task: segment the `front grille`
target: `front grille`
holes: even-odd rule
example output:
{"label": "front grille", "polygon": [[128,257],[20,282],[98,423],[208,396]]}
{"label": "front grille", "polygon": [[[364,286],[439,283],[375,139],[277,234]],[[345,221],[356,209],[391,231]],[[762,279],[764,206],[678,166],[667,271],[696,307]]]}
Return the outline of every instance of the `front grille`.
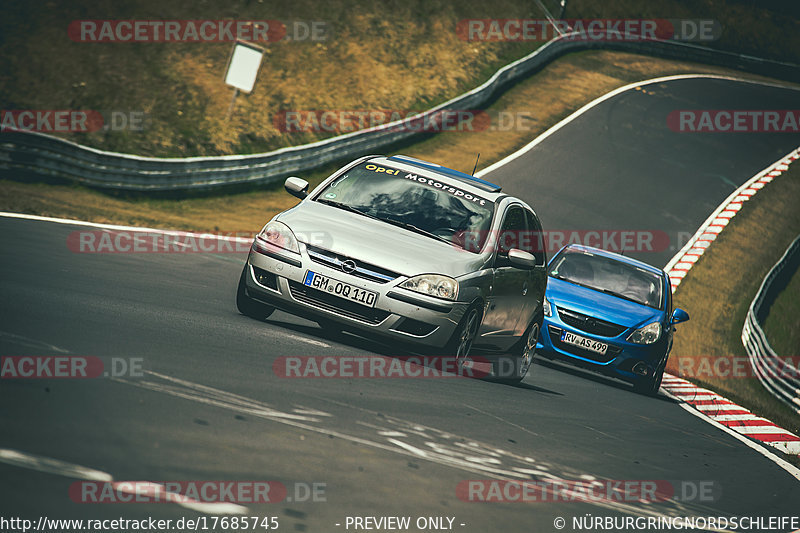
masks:
{"label": "front grille", "polygon": [[378,266],[321,248],[315,246],[307,245],[307,251],[312,261],[342,271],[342,264],[346,261],[351,261],[356,264],[356,269],[352,272],[348,272],[350,275],[378,283],[386,283],[397,278],[400,274]]}
{"label": "front grille", "polygon": [[291,295],[295,300],[353,319],[375,325],[380,323],[388,317],[390,313],[382,310],[367,307],[359,304],[304,285],[293,281],[289,280],[289,287]]}
{"label": "front grille", "polygon": [[614,359],[623,349],[613,345],[609,345],[606,354],[602,354],[576,346],[562,342],[561,339],[561,329],[551,325],[549,328],[549,332],[551,343],[557,348],[566,352],[600,363],[606,363]]}
{"label": "front grille", "polygon": [[592,317],[573,311],[559,308],[557,312],[560,318],[564,323],[583,331],[592,334],[607,337],[616,337],[623,333],[627,328],[626,327]]}

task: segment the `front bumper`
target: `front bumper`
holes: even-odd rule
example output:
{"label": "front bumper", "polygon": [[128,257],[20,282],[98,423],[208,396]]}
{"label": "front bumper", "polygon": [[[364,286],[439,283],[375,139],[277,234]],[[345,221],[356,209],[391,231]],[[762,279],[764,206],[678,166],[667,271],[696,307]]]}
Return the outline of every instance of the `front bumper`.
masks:
{"label": "front bumper", "polygon": [[[664,335],[655,343],[648,345],[630,343],[626,339],[632,330],[628,329],[616,337],[609,338],[590,333],[564,323],[554,308],[553,316],[545,317],[542,333],[537,344],[537,353],[549,357],[567,361],[581,367],[633,383],[639,382],[652,376],[663,359],[666,351],[666,340]],[[608,351],[602,355],[580,347],[565,343],[560,340],[563,331],[608,344]],[[642,375],[633,371],[636,366],[647,369],[647,375]]]}
{"label": "front bumper", "polygon": [[[300,243],[300,255],[279,249],[257,240],[252,247],[247,261],[246,292],[249,297],[310,320],[335,322],[345,329],[369,336],[381,337],[432,348],[441,348],[447,344],[468,307],[467,303],[445,301],[417,294],[397,287],[408,278],[403,276],[384,283],[362,279],[311,259],[306,246]],[[375,305],[371,308],[304,285],[303,281],[308,270],[377,293]]]}

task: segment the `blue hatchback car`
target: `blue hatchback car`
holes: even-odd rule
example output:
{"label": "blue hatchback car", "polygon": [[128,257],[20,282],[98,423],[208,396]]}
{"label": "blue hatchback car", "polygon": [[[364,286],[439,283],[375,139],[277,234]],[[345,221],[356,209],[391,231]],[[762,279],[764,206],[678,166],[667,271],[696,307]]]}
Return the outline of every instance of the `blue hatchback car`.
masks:
{"label": "blue hatchback car", "polygon": [[549,261],[543,329],[536,352],[543,356],[565,360],[632,383],[636,391],[654,396],[658,392],[672,345],[674,325],[690,319],[683,309],[673,310],[669,277],[664,271],[637,260],[592,247],[568,245]]}

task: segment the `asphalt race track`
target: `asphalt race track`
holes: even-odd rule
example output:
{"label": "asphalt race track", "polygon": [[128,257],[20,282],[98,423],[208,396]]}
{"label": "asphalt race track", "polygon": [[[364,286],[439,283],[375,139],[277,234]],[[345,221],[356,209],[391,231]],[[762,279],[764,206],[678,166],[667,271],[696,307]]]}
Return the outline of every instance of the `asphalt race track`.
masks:
{"label": "asphalt race track", "polygon": [[[420,517],[454,517],[452,529],[465,532],[555,532],[554,520],[582,516],[790,516],[797,513],[800,481],[768,459],[690,414],[666,397],[648,398],[632,393],[628,385],[556,365],[536,364],[521,386],[512,387],[470,379],[286,379],[275,376],[273,363],[279,356],[397,354],[391,348],[349,335],[327,335],[313,322],[278,312],[262,324],[237,313],[233,297],[244,256],[235,254],[79,254],[67,249],[67,235],[84,227],[0,217],[0,355],[92,355],[104,360],[141,358],[145,376],[79,380],[0,380],[0,448],[37,456],[21,467],[0,450],[1,514],[32,518],[170,518],[209,516],[207,510],[169,503],[107,504],[75,503],[70,497],[70,485],[86,476],[48,458],[102,472],[120,481],[219,480],[271,480],[288,487],[287,498],[277,503],[245,505],[247,516],[276,516],[283,531],[345,532],[347,516],[410,516],[413,524]],[[663,230],[673,237],[694,232],[712,210],[740,184],[800,144],[798,134],[678,133],[668,130],[665,117],[674,109],[797,109],[798,91],[715,79],[690,79],[658,83],[620,94],[587,111],[525,154],[486,177],[532,203],[548,230]],[[674,488],[702,481],[713,487],[713,496],[699,499],[686,494],[658,502],[555,502],[493,503],[461,501],[456,491],[464,480],[554,479],[669,480]],[[683,243],[672,242],[662,250],[631,254],[662,267]],[[305,490],[317,484],[316,499]]]}

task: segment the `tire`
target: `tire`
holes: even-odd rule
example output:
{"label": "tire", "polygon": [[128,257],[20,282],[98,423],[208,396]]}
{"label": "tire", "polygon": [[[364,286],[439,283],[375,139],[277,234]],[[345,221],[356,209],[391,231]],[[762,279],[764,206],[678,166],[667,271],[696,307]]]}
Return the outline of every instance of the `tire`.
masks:
{"label": "tire", "polygon": [[511,384],[516,384],[521,382],[528,373],[536,353],[536,348],[541,332],[542,322],[542,318],[536,318],[528,327],[525,334],[516,346],[512,350],[512,354],[499,358],[494,367],[495,380],[502,383]]}
{"label": "tire", "polygon": [[245,264],[239,279],[236,296],[236,305],[239,312],[244,315],[259,320],[265,320],[275,311],[275,307],[252,300],[246,293],[246,285],[245,278],[248,274],[248,264]]}
{"label": "tire", "polygon": [[652,377],[641,380],[634,383],[634,391],[640,394],[651,396],[657,396],[662,382],[666,364],[666,359],[658,368]]}
{"label": "tire", "polygon": [[460,372],[468,356],[478,331],[480,323],[480,314],[478,306],[471,306],[467,311],[445,347],[446,354],[455,358],[457,369]]}

